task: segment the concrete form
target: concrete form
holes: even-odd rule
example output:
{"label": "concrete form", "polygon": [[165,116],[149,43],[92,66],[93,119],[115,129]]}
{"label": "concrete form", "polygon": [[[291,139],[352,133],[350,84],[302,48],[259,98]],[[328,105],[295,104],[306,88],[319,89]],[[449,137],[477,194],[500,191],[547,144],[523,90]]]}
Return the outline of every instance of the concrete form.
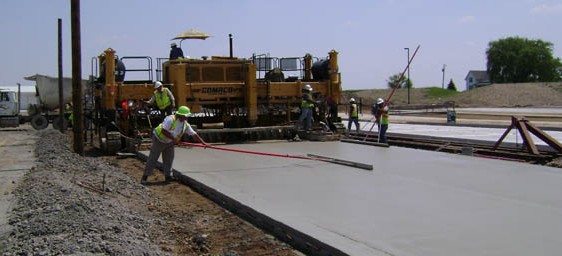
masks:
{"label": "concrete form", "polygon": [[253,209],[350,255],[558,255],[562,250],[562,169],[518,163],[394,147],[384,148],[337,142],[275,142],[227,146],[233,148],[297,155],[316,154],[374,165],[374,170],[370,171],[315,161],[253,155],[198,148],[177,148],[174,169]]}

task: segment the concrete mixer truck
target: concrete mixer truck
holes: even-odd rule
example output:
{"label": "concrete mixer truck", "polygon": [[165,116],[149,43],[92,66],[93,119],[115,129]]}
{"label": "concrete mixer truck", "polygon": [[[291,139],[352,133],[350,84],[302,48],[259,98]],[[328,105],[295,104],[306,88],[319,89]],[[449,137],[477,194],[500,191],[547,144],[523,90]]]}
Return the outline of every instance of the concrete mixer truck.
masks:
{"label": "concrete mixer truck", "polygon": [[[16,127],[22,124],[29,122],[33,128],[38,130],[45,129],[51,122],[55,129],[59,129],[61,126],[66,127],[69,123],[68,118],[71,114],[70,109],[63,109],[63,120],[59,116],[59,95],[58,78],[48,77],[50,76],[36,74],[25,78],[27,80],[36,82],[35,89],[36,87],[36,102],[27,106],[27,114],[20,113],[20,105],[18,102],[18,92],[11,90],[0,90],[0,128],[7,127]],[[72,98],[72,78],[63,78],[63,104],[65,105],[71,102]],[[85,80],[82,84],[84,89],[87,86]]]}

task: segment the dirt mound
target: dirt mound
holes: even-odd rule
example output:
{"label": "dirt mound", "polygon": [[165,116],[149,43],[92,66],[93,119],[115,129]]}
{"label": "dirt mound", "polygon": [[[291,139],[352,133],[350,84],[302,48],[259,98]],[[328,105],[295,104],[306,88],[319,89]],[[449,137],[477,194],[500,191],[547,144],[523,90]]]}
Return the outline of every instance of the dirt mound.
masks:
{"label": "dirt mound", "polygon": [[[452,92],[438,88],[410,88],[410,104],[436,104],[443,103],[447,101],[454,101],[457,107],[562,107],[562,83],[523,83],[519,84],[494,84],[466,91],[458,92]],[[351,97],[362,99],[364,105],[370,105],[374,103],[377,98],[387,98],[391,91],[390,89],[375,89],[371,90],[347,91],[342,93],[343,99],[345,104]],[[396,105],[408,104],[408,89],[397,89],[392,96],[391,100],[391,104]]]}
{"label": "dirt mound", "polygon": [[524,83],[520,84],[495,84],[478,88],[461,93],[452,97],[451,100],[454,100],[459,106],[468,107],[545,107],[562,106],[562,83],[554,84],[532,83]]}
{"label": "dirt mound", "polygon": [[[36,146],[37,167],[24,176],[14,194],[15,205],[12,210],[9,222],[14,228],[7,238],[7,248],[0,250],[0,255],[231,255],[299,255],[294,250],[181,184],[160,184],[146,187],[139,184],[144,164],[136,158],[121,159],[116,157],[83,157],[72,152],[68,137],[52,129],[38,132],[39,140]],[[162,180],[162,174],[157,174],[157,179]]]}

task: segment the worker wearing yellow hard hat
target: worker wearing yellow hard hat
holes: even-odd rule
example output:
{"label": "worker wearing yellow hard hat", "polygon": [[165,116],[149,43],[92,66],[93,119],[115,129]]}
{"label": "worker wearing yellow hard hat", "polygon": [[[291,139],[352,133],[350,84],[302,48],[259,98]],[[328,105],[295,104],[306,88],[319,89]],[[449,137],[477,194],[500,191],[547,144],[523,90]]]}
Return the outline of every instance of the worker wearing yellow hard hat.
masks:
{"label": "worker wearing yellow hard hat", "polygon": [[160,125],[153,130],[152,135],[152,143],[147,161],[145,167],[144,174],[141,180],[141,184],[146,185],[148,177],[152,175],[153,170],[160,155],[162,155],[163,166],[163,170],[165,178],[165,182],[167,183],[173,180],[171,173],[175,153],[174,151],[175,143],[181,140],[182,136],[186,133],[191,136],[197,136],[197,134],[186,120],[191,113],[190,110],[187,106],[180,106],[175,114],[167,116]]}

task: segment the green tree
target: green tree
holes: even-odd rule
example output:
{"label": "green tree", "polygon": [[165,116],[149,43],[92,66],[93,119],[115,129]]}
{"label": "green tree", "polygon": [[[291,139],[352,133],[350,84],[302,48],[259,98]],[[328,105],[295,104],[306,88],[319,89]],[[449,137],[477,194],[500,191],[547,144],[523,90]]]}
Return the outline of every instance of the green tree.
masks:
{"label": "green tree", "polygon": [[553,57],[552,48],[552,43],[540,40],[531,40],[526,38],[514,37],[511,37],[489,42],[488,48],[486,52],[487,56],[487,71],[492,82],[497,83],[545,82],[560,81],[561,77],[560,69],[562,65],[560,58]]}
{"label": "green tree", "polygon": [[[399,78],[400,80],[401,73],[398,73],[391,76],[387,79],[387,85],[389,88],[393,88],[397,85]],[[407,86],[408,86],[413,89],[413,85],[412,81],[403,77],[398,86],[398,88],[407,88]]]}
{"label": "green tree", "polygon": [[451,78],[450,81],[448,84],[447,89],[450,90],[457,91],[457,89],[455,84]]}

